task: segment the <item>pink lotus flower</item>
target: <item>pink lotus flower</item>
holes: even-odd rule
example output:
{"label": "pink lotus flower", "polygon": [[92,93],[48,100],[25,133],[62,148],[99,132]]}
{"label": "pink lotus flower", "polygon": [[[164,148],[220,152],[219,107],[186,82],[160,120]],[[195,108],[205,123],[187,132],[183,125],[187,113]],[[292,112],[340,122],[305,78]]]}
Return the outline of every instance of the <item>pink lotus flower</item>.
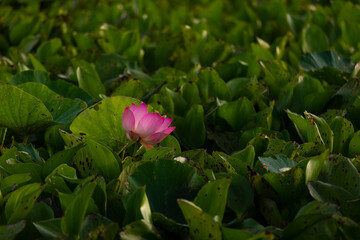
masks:
{"label": "pink lotus flower", "polygon": [[123,126],[126,131],[127,138],[132,141],[136,141],[140,140],[140,143],[144,146],[148,148],[153,148],[153,144],[154,145],[160,142],[176,128],[174,127],[169,127],[169,126],[173,119],[163,117],[157,113],[148,113],[147,107],[145,103],[141,103],[137,108],[135,104],[131,104],[131,108],[127,107],[124,111],[122,118],[122,122]]}

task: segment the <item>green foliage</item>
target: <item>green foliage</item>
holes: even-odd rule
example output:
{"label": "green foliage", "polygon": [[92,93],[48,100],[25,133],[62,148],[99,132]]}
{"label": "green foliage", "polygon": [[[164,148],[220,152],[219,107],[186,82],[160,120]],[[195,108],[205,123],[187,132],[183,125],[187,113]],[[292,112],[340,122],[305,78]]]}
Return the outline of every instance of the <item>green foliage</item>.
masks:
{"label": "green foliage", "polygon": [[267,158],[263,157],[259,157],[259,159],[264,166],[264,167],[268,169],[269,172],[279,173],[284,172],[289,170],[296,165],[296,162],[286,157],[279,155],[274,155],[274,156],[270,158],[270,157]]}
{"label": "green foliage", "polygon": [[[360,7],[355,1],[239,1],[211,0],[179,1],[134,0],[78,1],[2,0],[0,4],[0,170],[0,239],[243,239],[360,239],[360,121],[359,72],[360,50],[359,38]],[[145,102],[149,111],[173,120],[170,126],[177,128],[162,141],[151,149],[129,140],[122,125],[122,116],[125,108]]]}
{"label": "green foliage", "polygon": [[19,222],[14,224],[4,225],[0,227],[0,239],[14,239],[15,236],[25,228],[25,221],[21,221]]}
{"label": "green foliage", "polygon": [[213,217],[204,211],[198,206],[191,202],[186,200],[178,200],[179,205],[189,226],[190,236],[194,239],[202,239],[206,238],[221,239],[221,231],[220,224],[216,221],[215,221]]}
{"label": "green foliage", "polygon": [[[202,179],[198,175],[194,167],[187,166],[173,160],[151,160],[137,166],[131,171],[135,171],[126,177],[128,178],[121,180],[126,182],[124,184],[124,189],[120,189],[126,196],[135,191],[141,186],[146,185],[146,194],[152,211],[162,213],[166,216],[178,221],[183,219],[181,216],[180,210],[177,206],[176,200],[180,198],[193,198],[196,191],[203,183]],[[181,192],[177,190],[181,188]],[[132,166],[127,167],[132,169]]]}
{"label": "green foliage", "polygon": [[[132,98],[126,97],[112,97],[103,100],[92,106],[84,111],[71,123],[70,128],[73,134],[83,137],[89,138],[102,143],[110,147],[115,151],[119,151],[128,141],[125,134],[125,130],[123,129],[121,121],[121,117],[125,108],[133,103],[138,104],[140,103],[140,101]],[[97,124],[101,122],[103,124]]]}
{"label": "green foliage", "polygon": [[83,188],[70,203],[68,206],[67,206],[61,221],[61,228],[64,233],[71,235],[75,235],[79,234],[80,228],[85,216],[91,197],[96,186],[96,182],[92,182],[83,187]]}
{"label": "green foliage", "polygon": [[1,105],[0,113],[1,117],[1,126],[12,129],[22,134],[30,134],[39,130],[47,127],[53,124],[53,118],[51,114],[46,107],[42,101],[34,96],[16,87],[8,85],[1,85],[0,92],[1,100],[4,104]]}
{"label": "green foliage", "polygon": [[5,206],[5,212],[7,223],[12,224],[17,222],[26,217],[31,210],[34,205],[35,201],[41,193],[44,188],[40,183],[31,183],[33,184],[26,185],[18,189],[11,194]]}

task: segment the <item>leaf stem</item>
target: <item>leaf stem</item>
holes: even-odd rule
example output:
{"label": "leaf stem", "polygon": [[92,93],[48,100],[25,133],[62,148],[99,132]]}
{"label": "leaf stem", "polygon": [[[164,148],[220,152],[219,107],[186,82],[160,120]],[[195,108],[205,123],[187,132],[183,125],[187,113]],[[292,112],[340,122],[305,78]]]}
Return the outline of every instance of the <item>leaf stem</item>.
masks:
{"label": "leaf stem", "polygon": [[30,135],[26,135],[24,138],[23,143],[26,144],[28,142],[29,136]]}
{"label": "leaf stem", "polygon": [[158,86],[151,92],[142,98],[141,101],[145,102],[146,100],[150,99],[151,95],[152,96],[158,92],[159,92],[163,85],[164,87],[164,85],[168,83],[166,82],[161,83],[159,86]]}
{"label": "leaf stem", "polygon": [[2,148],[5,142],[5,138],[7,133],[7,128],[3,128],[5,129],[1,129],[0,132],[0,138],[1,136],[0,140],[1,140],[0,148]]}
{"label": "leaf stem", "polygon": [[135,143],[133,142],[129,142],[125,144],[118,153],[119,157],[122,153],[121,159],[123,162],[125,155],[126,149],[132,145],[133,144]]}

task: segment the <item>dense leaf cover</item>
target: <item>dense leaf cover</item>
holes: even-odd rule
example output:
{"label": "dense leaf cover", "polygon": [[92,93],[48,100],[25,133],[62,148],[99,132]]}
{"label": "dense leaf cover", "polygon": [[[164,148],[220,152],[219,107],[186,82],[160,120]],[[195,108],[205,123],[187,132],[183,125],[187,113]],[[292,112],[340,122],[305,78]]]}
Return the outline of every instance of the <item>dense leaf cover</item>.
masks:
{"label": "dense leaf cover", "polygon": [[[53,0],[0,0],[0,239],[284,239],[360,239],[360,97],[359,93],[360,29],[360,6],[350,1],[305,0],[297,1],[275,0],[264,1],[238,0]],[[124,110],[133,104],[139,106],[143,101],[151,112],[173,119],[171,126],[177,128],[151,150],[128,140],[122,121]]]}

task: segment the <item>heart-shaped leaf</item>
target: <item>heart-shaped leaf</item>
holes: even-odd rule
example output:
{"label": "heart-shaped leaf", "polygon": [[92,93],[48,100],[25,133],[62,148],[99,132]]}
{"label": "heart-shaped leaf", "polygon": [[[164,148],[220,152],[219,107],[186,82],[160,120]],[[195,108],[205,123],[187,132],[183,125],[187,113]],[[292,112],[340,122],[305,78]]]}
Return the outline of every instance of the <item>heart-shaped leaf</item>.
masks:
{"label": "heart-shaped leaf", "polygon": [[324,52],[306,53],[300,61],[300,67],[305,71],[312,75],[321,80],[325,80],[331,84],[341,85],[350,79],[351,73],[354,71],[355,63],[351,60],[343,57],[332,51],[326,51]]}
{"label": "heart-shaped leaf", "polygon": [[28,135],[37,131],[45,128],[54,124],[53,118],[51,114],[41,100],[26,92],[16,87],[8,85],[0,84],[0,102],[2,103],[0,106],[0,126],[6,127],[12,129],[20,134]]}
{"label": "heart-shaped leaf", "polygon": [[73,236],[78,234],[80,230],[81,225],[84,219],[91,197],[96,186],[96,182],[92,182],[84,186],[82,190],[76,196],[71,202],[66,209],[64,215],[61,220],[61,226],[62,232]]}
{"label": "heart-shaped leaf", "polygon": [[215,221],[213,217],[191,202],[183,199],[179,199],[178,203],[187,222],[190,229],[189,233],[192,239],[196,240],[205,239],[222,239],[221,229],[219,222]]}
{"label": "heart-shaped leaf", "polygon": [[200,190],[194,200],[194,204],[200,207],[204,211],[216,219],[221,223],[225,210],[227,200],[228,190],[231,182],[231,178],[221,178],[221,179],[210,182],[204,185]]}
{"label": "heart-shaped leaf", "polygon": [[123,112],[127,106],[129,106],[133,103],[138,105],[141,101],[127,97],[115,96],[103,100],[92,106],[84,111],[75,118],[70,127],[73,134],[87,138],[93,139],[110,147],[116,152],[122,149],[125,144],[129,142],[126,136],[126,133],[122,125],[122,118]]}
{"label": "heart-shaped leaf", "polygon": [[289,170],[295,166],[296,166],[297,163],[283,155],[275,155],[271,157],[259,157],[259,159],[266,169],[268,169],[269,172],[277,173],[281,173]]}
{"label": "heart-shaped leaf", "polygon": [[134,169],[134,172],[127,177],[124,191],[132,193],[141,186],[146,185],[146,194],[152,211],[162,213],[168,217],[180,222],[183,221],[180,210],[177,205],[176,200],[180,198],[191,199],[195,198],[195,190],[199,188],[203,183],[203,182],[196,172],[195,168],[185,165],[173,160],[160,160],[156,161],[147,162],[141,164]]}
{"label": "heart-shaped leaf", "polygon": [[15,223],[26,217],[29,213],[34,205],[36,200],[39,196],[45,187],[46,186],[39,183],[33,183],[24,186],[18,189],[11,194],[5,206],[5,213],[8,223]]}

